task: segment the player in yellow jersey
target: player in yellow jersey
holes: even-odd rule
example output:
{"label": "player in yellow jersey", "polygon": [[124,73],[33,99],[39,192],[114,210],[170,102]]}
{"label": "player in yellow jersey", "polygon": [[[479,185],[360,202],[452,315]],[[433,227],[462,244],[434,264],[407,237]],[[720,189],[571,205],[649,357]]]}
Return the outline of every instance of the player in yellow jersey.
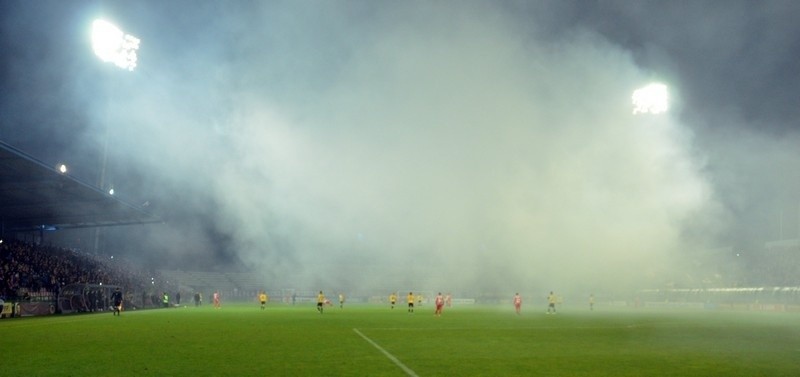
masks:
{"label": "player in yellow jersey", "polygon": [[397,296],[396,293],[391,293],[389,297],[389,300],[391,305],[391,309],[393,309],[395,305],[397,300]]}
{"label": "player in yellow jersey", "polygon": [[324,295],[322,291],[319,291],[319,293],[317,297],[317,309],[320,314],[324,313],[323,312],[323,306],[326,300]]}
{"label": "player in yellow jersey", "polygon": [[409,292],[407,296],[408,310],[409,313],[413,313],[414,311],[414,302],[415,296],[414,298],[413,292]]}
{"label": "player in yellow jersey", "polygon": [[259,300],[261,305],[261,309],[264,310],[267,302],[268,298],[267,294],[262,290],[259,295]]}
{"label": "player in yellow jersey", "polygon": [[552,308],[552,314],[556,314],[556,310],[555,305],[558,300],[557,296],[551,291],[547,298],[548,302],[548,305],[547,314],[550,314]]}

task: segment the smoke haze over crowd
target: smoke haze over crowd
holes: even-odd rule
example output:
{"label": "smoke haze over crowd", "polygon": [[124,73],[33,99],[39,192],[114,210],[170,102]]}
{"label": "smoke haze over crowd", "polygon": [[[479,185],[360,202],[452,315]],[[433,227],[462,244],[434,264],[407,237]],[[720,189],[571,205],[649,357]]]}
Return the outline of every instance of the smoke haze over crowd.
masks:
{"label": "smoke haze over crowd", "polygon": [[[440,2],[307,1],[289,2],[65,2],[6,1],[0,6],[3,92],[0,96],[0,138],[45,162],[69,161],[76,176],[95,183],[104,142],[109,141],[107,180],[124,199],[143,204],[166,220],[165,224],[108,229],[106,247],[167,266],[204,269],[233,260],[264,273],[271,282],[316,287],[388,286],[491,291],[593,289],[653,286],[679,281],[692,285],[730,262],[714,249],[758,250],[765,241],[798,237],[800,230],[800,154],[797,119],[800,78],[793,67],[800,52],[797,2],[700,2],[678,5],[644,1]],[[137,71],[125,72],[95,60],[88,44],[89,23],[102,16],[142,40]],[[654,80],[669,85],[671,109],[663,115],[632,114],[631,93]]]}

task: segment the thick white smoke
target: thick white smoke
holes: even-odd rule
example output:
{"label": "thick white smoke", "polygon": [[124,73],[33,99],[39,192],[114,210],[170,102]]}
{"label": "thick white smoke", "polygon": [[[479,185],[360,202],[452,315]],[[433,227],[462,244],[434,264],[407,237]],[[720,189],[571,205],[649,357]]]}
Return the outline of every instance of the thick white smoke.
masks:
{"label": "thick white smoke", "polygon": [[[660,284],[675,277],[674,271],[688,251],[704,246],[703,235],[686,239],[684,225],[720,223],[704,216],[719,213],[714,195],[702,172],[704,160],[693,151],[693,134],[672,114],[632,116],[630,94],[650,77],[636,66],[627,52],[586,31],[548,39],[525,30],[512,15],[485,5],[455,9],[429,5],[375,13],[372,22],[347,22],[348,11],[328,9],[328,29],[282,34],[283,40],[276,44],[278,26],[252,21],[245,37],[231,39],[224,52],[198,56],[193,65],[155,77],[125,111],[138,128],[119,137],[127,141],[118,150],[140,166],[155,170],[166,190],[186,189],[184,203],[214,217],[214,229],[229,236],[236,255],[279,285],[404,287],[449,290],[559,290],[636,284]],[[188,256],[198,249],[182,251],[181,237],[203,238],[204,230],[175,230],[174,240],[162,233],[157,242]],[[308,66],[291,68],[281,57],[297,62],[308,61]],[[331,33],[342,51],[330,52]],[[290,20],[311,27],[314,20]]]}

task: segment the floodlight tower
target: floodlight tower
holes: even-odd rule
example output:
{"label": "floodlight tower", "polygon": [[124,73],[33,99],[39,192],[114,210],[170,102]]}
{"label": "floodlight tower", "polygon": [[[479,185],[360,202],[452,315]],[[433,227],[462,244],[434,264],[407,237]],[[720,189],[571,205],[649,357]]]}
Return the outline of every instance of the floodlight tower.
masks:
{"label": "floodlight tower", "polygon": [[[111,23],[97,18],[92,24],[92,29],[91,38],[93,51],[98,58],[104,62],[109,62],[120,68],[128,71],[132,71],[136,68],[138,60],[137,52],[140,44],[140,39],[136,37],[122,32],[118,27]],[[104,146],[101,164],[101,170],[98,182],[98,187],[104,190],[109,138],[108,131],[109,133],[108,125],[106,125],[106,134],[104,140]]]}
{"label": "floodlight tower", "polygon": [[124,33],[114,25],[106,21],[97,19],[92,23],[92,45],[94,53],[104,62],[110,62],[123,69],[133,71],[136,67],[138,58],[137,51],[141,40],[136,37]]}
{"label": "floodlight tower", "polygon": [[[93,52],[101,61],[113,64],[121,69],[132,72],[137,67],[138,59],[137,53],[140,43],[140,39],[134,36],[126,34],[113,24],[105,20],[97,19],[92,24],[91,40]],[[100,162],[100,172],[97,185],[99,189],[105,191],[105,180],[108,156],[109,134],[109,129],[108,122],[106,122],[102,159]],[[94,246],[95,254],[99,252],[100,235],[101,231],[100,228],[95,228],[95,241]],[[113,186],[107,191],[109,195],[114,195],[114,190]]]}
{"label": "floodlight tower", "polygon": [[659,114],[668,111],[668,99],[669,99],[667,87],[666,85],[659,83],[652,83],[644,87],[636,90],[632,93],[632,102],[634,106],[633,114]]}

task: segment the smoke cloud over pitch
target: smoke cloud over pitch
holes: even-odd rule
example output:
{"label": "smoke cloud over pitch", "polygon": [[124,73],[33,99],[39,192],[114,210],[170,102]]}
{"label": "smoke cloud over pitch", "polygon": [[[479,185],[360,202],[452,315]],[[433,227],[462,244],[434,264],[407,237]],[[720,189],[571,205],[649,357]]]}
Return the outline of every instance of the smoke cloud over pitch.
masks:
{"label": "smoke cloud over pitch", "polygon": [[[793,282],[766,271],[792,272],[765,246],[771,241],[793,246],[800,234],[800,148],[797,62],[800,4],[790,1],[675,4],[666,2],[587,1],[425,2],[242,2],[142,1],[131,4],[103,0],[35,2],[10,0],[0,3],[0,139],[48,164],[67,163],[73,176],[106,189],[113,185],[118,197],[163,216],[165,224],[105,228],[96,239],[87,229],[49,233],[43,241],[139,259],[155,269],[214,270],[252,269],[264,275],[269,288],[411,290],[467,292],[520,292],[600,293],[652,287],[724,287]],[[142,40],[136,72],[126,72],[95,59],[90,43],[90,25],[95,18],[104,18]],[[655,80],[670,86],[671,110],[659,116],[631,114],[631,92]],[[107,170],[100,169],[105,141],[108,145]],[[778,252],[788,259],[793,249]]]}
{"label": "smoke cloud over pitch", "polygon": [[[168,217],[168,224],[144,236],[143,247],[197,260],[222,247],[278,285],[317,287],[374,287],[482,291],[616,288],[630,283],[659,284],[672,279],[688,252],[703,247],[726,218],[703,171],[704,157],[693,150],[693,133],[671,113],[660,116],[631,115],[631,91],[649,82],[651,76],[637,67],[629,53],[584,29],[547,37],[531,31],[505,11],[486,6],[446,8],[426,3],[414,8],[368,9],[363,17],[331,5],[317,4],[314,9],[222,13],[210,18],[198,11],[187,22],[209,22],[220,36],[198,30],[186,43],[202,43],[193,48],[147,54],[148,37],[142,36],[139,75],[147,81],[126,85],[126,99],[105,104],[108,118],[123,119],[112,132],[115,157],[148,177],[142,191],[162,202],[179,203],[187,213],[210,218],[204,221]],[[687,237],[688,225],[704,227],[703,235]],[[160,58],[172,63],[145,68]],[[209,239],[224,234],[225,244]]]}

